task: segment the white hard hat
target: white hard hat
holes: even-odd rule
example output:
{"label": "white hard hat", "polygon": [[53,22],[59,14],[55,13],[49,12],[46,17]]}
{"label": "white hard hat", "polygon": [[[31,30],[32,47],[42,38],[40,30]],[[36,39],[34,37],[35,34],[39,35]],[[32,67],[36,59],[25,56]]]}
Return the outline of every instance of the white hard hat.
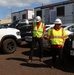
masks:
{"label": "white hard hat", "polygon": [[27,23],[25,24],[29,24],[29,21],[27,19],[25,22]]}
{"label": "white hard hat", "polygon": [[62,24],[62,22],[59,18],[55,20],[54,24]]}
{"label": "white hard hat", "polygon": [[39,16],[36,17],[36,22],[40,22],[41,21],[41,17]]}

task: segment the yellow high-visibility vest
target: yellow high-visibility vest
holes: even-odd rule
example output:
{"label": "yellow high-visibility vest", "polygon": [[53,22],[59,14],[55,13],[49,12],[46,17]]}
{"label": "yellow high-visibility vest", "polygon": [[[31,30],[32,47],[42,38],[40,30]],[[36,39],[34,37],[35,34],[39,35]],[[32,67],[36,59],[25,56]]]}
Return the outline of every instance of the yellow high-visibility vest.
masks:
{"label": "yellow high-visibility vest", "polygon": [[42,36],[43,34],[44,25],[41,21],[41,23],[38,29],[37,30],[37,26],[36,23],[33,23],[33,37],[38,37],[38,38]]}
{"label": "yellow high-visibility vest", "polygon": [[68,38],[66,31],[62,28],[59,30],[55,30],[54,28],[50,28],[52,29],[49,29],[47,34],[48,34],[51,41],[51,44],[54,45],[63,45],[65,41],[66,38]]}

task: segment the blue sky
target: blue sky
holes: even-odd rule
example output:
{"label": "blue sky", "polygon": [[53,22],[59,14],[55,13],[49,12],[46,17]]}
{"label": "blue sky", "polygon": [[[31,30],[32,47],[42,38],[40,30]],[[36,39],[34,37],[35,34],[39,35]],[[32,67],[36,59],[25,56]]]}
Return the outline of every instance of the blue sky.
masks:
{"label": "blue sky", "polygon": [[66,0],[0,0],[0,19],[3,19],[11,17],[11,12],[15,12],[26,9],[31,9],[42,5],[42,4],[46,5],[47,4],[51,4],[64,1],[68,1]]}

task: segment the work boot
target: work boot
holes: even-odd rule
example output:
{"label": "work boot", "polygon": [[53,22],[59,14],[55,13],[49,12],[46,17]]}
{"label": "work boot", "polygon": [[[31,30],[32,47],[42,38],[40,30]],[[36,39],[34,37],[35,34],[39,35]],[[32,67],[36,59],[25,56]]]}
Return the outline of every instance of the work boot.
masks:
{"label": "work boot", "polygon": [[41,58],[39,58],[39,61],[43,62],[43,59]]}
{"label": "work boot", "polygon": [[56,67],[52,66],[51,66],[52,69]]}
{"label": "work boot", "polygon": [[56,67],[56,63],[52,61],[51,67],[52,69]]}
{"label": "work boot", "polygon": [[27,62],[27,63],[31,63],[33,61],[29,59]]}

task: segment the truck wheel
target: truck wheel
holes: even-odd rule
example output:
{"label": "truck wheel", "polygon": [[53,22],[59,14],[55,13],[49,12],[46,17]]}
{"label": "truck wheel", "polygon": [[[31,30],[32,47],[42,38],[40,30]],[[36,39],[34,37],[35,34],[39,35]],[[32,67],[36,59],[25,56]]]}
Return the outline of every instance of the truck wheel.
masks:
{"label": "truck wheel", "polygon": [[17,48],[16,43],[13,39],[5,39],[3,42],[3,47],[2,45],[3,49],[4,52],[9,54],[15,52],[16,50],[16,46]]}

